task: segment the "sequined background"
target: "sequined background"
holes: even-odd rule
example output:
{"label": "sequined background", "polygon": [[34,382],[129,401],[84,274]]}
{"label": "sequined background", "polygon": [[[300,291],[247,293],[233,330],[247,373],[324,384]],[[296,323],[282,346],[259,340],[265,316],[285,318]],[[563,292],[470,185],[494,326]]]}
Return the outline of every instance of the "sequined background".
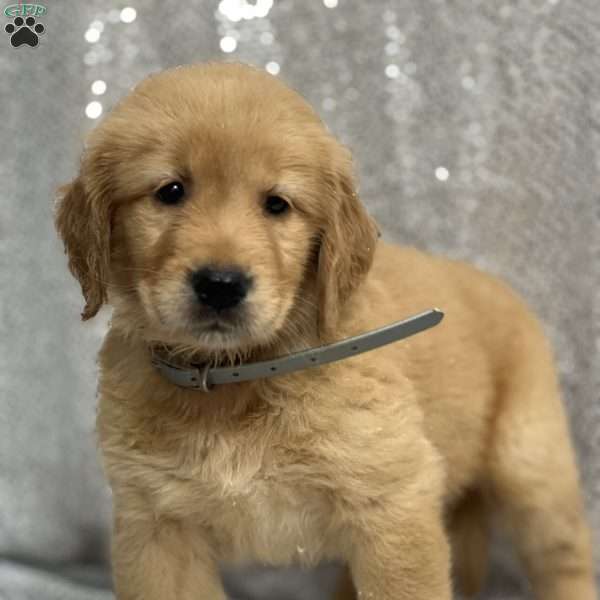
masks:
{"label": "sequined background", "polygon": [[[331,129],[353,150],[360,174],[362,198],[381,225],[386,238],[467,259],[507,279],[537,309],[554,344],[581,465],[591,521],[600,542],[600,365],[600,154],[600,7],[597,0],[277,0],[190,0],[180,3],[151,0],[65,2],[46,0],[47,14],[39,19],[46,29],[37,48],[10,46],[8,34],[0,30],[1,156],[0,235],[0,597],[12,600],[105,600],[111,598],[105,566],[110,499],[97,465],[94,445],[95,355],[105,329],[107,313],[85,325],[77,321],[81,303],[76,283],[70,277],[51,223],[53,189],[74,175],[84,135],[119,97],[146,74],[172,65],[216,58],[235,58],[260,65],[291,83],[315,105]],[[327,568],[316,575],[255,571],[227,576],[232,598],[324,599],[334,572]],[[511,565],[501,557],[494,565],[488,598],[520,598],[520,582]]]}

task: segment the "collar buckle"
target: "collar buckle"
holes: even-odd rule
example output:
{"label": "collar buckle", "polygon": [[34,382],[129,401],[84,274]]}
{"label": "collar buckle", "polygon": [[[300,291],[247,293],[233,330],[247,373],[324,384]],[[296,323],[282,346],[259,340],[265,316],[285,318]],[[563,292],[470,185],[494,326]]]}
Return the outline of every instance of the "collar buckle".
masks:
{"label": "collar buckle", "polygon": [[210,392],[214,388],[214,384],[209,384],[208,379],[209,363],[205,363],[203,366],[193,365],[194,373],[191,377],[192,386],[193,388],[206,393]]}
{"label": "collar buckle", "polygon": [[169,380],[181,387],[187,388],[208,393],[213,389],[214,384],[208,382],[209,362],[201,365],[195,364],[190,365],[191,368],[185,368],[171,363],[155,355],[152,355],[151,362],[157,370]]}

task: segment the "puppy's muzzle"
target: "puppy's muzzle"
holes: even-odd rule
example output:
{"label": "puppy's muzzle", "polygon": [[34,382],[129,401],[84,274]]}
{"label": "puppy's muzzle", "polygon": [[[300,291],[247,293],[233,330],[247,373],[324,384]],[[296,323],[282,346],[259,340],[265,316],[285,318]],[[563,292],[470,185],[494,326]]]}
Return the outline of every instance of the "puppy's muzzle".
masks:
{"label": "puppy's muzzle", "polygon": [[191,273],[190,278],[190,283],[200,304],[216,311],[220,311],[236,307],[244,300],[252,284],[252,278],[242,271],[236,268],[218,269],[211,267],[203,267]]}

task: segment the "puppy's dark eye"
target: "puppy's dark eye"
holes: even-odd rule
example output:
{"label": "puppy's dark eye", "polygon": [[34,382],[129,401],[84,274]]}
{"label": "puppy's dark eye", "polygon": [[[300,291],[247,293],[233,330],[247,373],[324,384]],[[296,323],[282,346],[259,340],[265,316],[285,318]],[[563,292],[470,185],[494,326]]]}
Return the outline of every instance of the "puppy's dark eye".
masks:
{"label": "puppy's dark eye", "polygon": [[160,202],[167,205],[171,205],[179,203],[185,195],[185,191],[182,183],[175,181],[169,183],[162,187],[157,191],[156,196]]}
{"label": "puppy's dark eye", "polygon": [[285,200],[278,196],[271,195],[266,198],[265,205],[265,209],[268,213],[273,215],[277,215],[281,214],[285,212],[289,209],[289,204]]}

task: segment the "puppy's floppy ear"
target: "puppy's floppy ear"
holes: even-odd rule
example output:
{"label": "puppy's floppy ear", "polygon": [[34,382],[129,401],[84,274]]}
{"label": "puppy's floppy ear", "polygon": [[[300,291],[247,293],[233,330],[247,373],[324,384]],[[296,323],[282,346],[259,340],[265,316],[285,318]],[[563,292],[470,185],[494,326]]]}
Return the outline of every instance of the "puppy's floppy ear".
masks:
{"label": "puppy's floppy ear", "polygon": [[321,233],[317,270],[318,316],[319,335],[324,339],[333,335],[341,307],[363,280],[371,267],[377,240],[380,234],[374,219],[370,217],[359,199],[355,189],[350,153],[344,147],[337,147],[335,154],[335,159],[329,182],[330,195],[325,223]]}
{"label": "puppy's floppy ear", "polygon": [[108,273],[110,250],[110,224],[109,203],[100,199],[93,191],[86,189],[83,179],[79,177],[71,183],[59,188],[55,220],[56,228],[64,243],[71,272],[79,281],[86,304],[81,316],[84,321],[96,314],[106,299],[106,284]]}

